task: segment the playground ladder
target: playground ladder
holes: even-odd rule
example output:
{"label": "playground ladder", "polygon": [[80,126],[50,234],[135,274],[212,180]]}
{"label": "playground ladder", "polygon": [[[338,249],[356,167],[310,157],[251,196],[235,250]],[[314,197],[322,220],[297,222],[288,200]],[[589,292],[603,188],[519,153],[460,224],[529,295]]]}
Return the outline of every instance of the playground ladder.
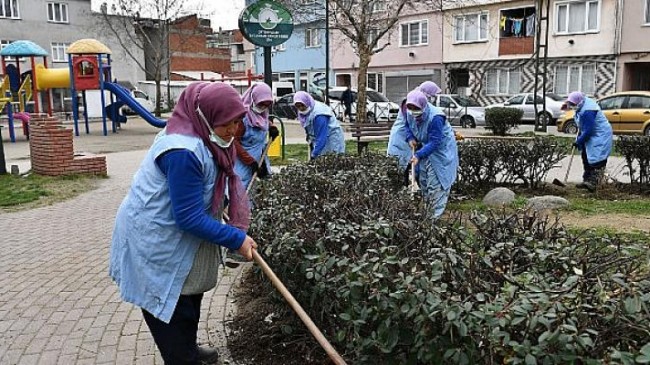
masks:
{"label": "playground ladder", "polygon": [[20,88],[18,93],[19,97],[19,103],[20,111],[24,113],[27,101],[31,100],[32,96],[32,86],[31,75],[27,75]]}
{"label": "playground ladder", "polygon": [[9,78],[6,76],[2,78],[2,82],[0,84],[0,113],[3,111],[5,106],[7,102],[11,101],[10,97],[7,97],[6,94],[9,90]]}

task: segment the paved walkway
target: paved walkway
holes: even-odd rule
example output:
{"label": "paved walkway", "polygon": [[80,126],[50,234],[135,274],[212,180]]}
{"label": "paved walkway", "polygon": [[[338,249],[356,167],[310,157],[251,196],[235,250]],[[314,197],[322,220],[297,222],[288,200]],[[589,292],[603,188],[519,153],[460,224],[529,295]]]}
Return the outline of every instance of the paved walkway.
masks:
{"label": "paved walkway", "polygon": [[[0,364],[163,364],[138,308],[121,301],[115,286],[108,277],[108,263],[110,239],[116,211],[130,184],[133,175],[158,130],[141,121],[133,120],[118,135],[102,136],[100,123],[91,125],[92,134],[74,138],[75,150],[106,154],[109,176],[98,189],[81,195],[71,200],[46,207],[21,212],[0,214],[1,237],[0,244]],[[228,359],[224,328],[233,302],[227,296],[231,287],[241,273],[239,269],[221,272],[218,287],[207,293],[203,302],[199,341],[219,347]],[[29,145],[20,135],[17,143],[9,143],[5,133],[5,149],[8,165],[18,164],[23,172],[29,168]],[[304,140],[300,126],[289,122],[288,140],[296,143]],[[577,181],[581,173],[579,159],[575,161],[570,181]],[[565,170],[558,170],[549,179],[563,176]]]}

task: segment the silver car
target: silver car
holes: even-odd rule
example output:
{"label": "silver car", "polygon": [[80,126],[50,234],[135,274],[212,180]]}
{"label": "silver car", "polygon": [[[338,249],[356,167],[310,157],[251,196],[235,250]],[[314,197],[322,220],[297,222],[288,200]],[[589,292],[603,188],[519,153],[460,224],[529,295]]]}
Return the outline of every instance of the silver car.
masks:
{"label": "silver car", "polygon": [[[511,107],[519,109],[523,111],[522,121],[531,122],[535,122],[536,118],[535,102],[533,99],[533,93],[523,93],[515,95],[503,103],[493,104],[485,108],[487,109],[497,107]],[[562,113],[561,109],[564,99],[552,93],[548,93],[546,96],[546,110],[541,110],[543,101],[541,97],[537,95],[537,103],[538,113],[541,116],[550,117],[549,125],[559,118]]]}
{"label": "silver car", "polygon": [[473,99],[467,97],[454,94],[438,94],[435,100],[434,104],[442,109],[445,113],[451,125],[459,125],[465,128],[469,127],[474,128],[478,125],[485,125],[485,109]]}

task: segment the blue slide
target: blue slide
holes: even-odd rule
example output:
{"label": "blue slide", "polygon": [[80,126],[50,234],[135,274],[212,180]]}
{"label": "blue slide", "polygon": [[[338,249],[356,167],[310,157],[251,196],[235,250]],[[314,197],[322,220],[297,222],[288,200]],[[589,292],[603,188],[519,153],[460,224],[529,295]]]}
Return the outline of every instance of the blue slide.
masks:
{"label": "blue slide", "polygon": [[148,111],[132,97],[130,91],[116,83],[104,82],[104,88],[117,96],[118,101],[106,107],[107,114],[113,121],[113,117],[117,115],[118,120],[115,122],[122,123],[126,122],[126,117],[120,114],[119,113],[118,108],[125,103],[132,110],[150,124],[159,128],[164,128],[166,125],[166,121],[156,118],[153,114]]}

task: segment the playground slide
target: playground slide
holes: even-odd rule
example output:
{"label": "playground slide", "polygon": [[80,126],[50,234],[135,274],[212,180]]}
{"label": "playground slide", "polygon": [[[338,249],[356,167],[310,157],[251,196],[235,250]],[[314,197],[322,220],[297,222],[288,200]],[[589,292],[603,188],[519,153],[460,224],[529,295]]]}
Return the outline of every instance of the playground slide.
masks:
{"label": "playground slide", "polygon": [[147,110],[131,96],[130,92],[125,88],[118,84],[109,82],[104,82],[104,88],[108,90],[117,96],[118,100],[123,102],[131,108],[134,112],[142,117],[146,121],[150,124],[154,126],[159,128],[163,128],[166,126],[166,122],[157,118],[151,113]]}

